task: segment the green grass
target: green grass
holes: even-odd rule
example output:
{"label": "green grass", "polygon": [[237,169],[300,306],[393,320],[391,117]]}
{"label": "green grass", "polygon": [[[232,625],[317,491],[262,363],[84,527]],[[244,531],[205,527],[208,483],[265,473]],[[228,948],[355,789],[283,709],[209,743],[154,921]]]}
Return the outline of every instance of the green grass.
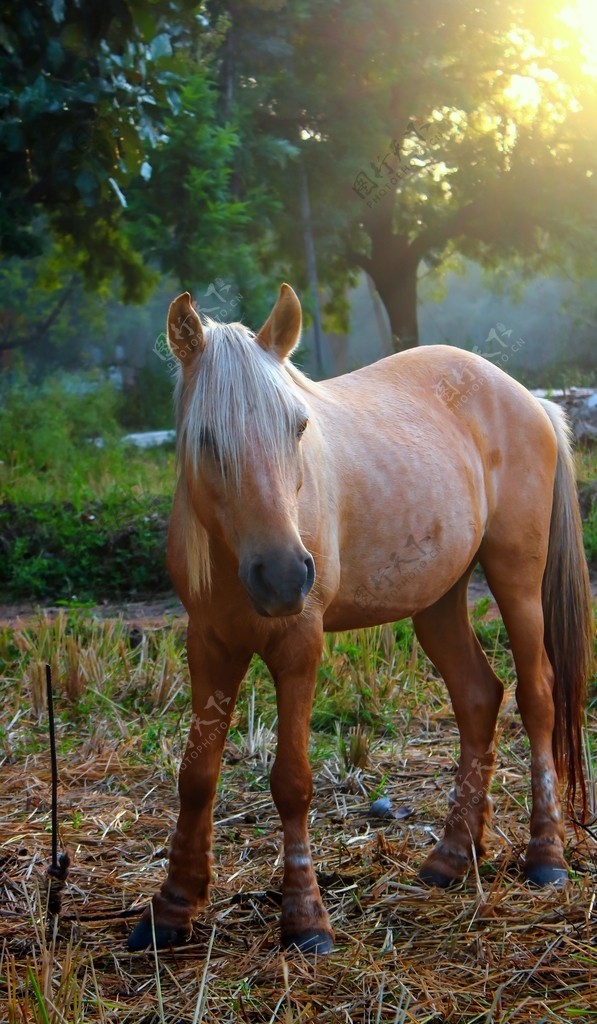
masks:
{"label": "green grass", "polygon": [[593,504],[588,516],[583,522],[583,539],[586,557],[591,566],[597,566],[597,504]]}
{"label": "green grass", "polygon": [[21,458],[15,451],[2,453],[4,457],[0,466],[0,491],[4,501],[20,505],[69,504],[76,510],[84,509],[90,502],[112,498],[124,493],[136,498],[171,496],[174,490],[175,476],[175,455],[172,447],[162,447],[144,451],[122,443],[115,438],[100,449],[91,445],[62,453],[59,448],[50,460],[39,465],[32,459]]}
{"label": "green grass", "polygon": [[50,378],[40,388],[32,388],[21,380],[0,396],[0,599],[48,602],[101,600],[116,597],[155,594],[171,588],[164,566],[165,536],[175,482],[175,458],[173,448],[144,451],[122,444],[116,416],[117,393],[92,378],[76,382],[78,386],[92,390],[73,393],[68,379]]}
{"label": "green grass", "polygon": [[125,432],[118,419],[120,394],[93,373],[75,378],[58,375],[46,379],[42,385],[35,386],[23,379],[13,380],[11,384],[0,381],[0,492],[3,501],[15,504],[35,505],[68,503],[78,511],[91,501],[102,500],[124,493],[139,498],[172,494],[174,478],[174,456],[172,448],[141,451],[121,443],[120,439]]}

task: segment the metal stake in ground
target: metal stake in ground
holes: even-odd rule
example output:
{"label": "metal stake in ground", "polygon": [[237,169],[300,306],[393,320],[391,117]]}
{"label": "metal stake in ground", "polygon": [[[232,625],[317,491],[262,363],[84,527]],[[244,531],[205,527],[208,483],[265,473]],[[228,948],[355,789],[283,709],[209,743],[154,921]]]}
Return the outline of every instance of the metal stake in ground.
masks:
{"label": "metal stake in ground", "polygon": [[52,683],[50,664],[46,664],[46,679],[51,765],[51,828],[52,856],[51,863],[47,870],[49,882],[48,897],[48,914],[54,916],[60,913],[61,907],[62,891],[66,881],[71,861],[68,852],[64,852],[58,855],[58,775],[55,734]]}

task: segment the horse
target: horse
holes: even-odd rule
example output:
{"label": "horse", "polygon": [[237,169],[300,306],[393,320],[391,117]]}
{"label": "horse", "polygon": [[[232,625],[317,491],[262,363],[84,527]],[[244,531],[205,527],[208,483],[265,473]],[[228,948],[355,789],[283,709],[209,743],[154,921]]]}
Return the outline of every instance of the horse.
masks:
{"label": "horse", "polygon": [[224,743],[239,688],[254,652],[263,659],[275,682],[279,732],[269,785],[283,828],[284,856],[281,914],[281,945],[321,955],[334,949],[334,937],[313,870],[307,820],[313,786],[307,751],[314,686],[325,632],[361,628],[411,617],[421,647],[447,684],[460,735],[460,757],[443,835],[420,868],[419,879],[431,886],[448,887],[463,879],[472,861],[485,853],[484,834],[490,811],[488,791],[495,760],[495,729],[504,687],[488,663],[469,621],[466,587],[475,565],[481,565],[508,632],[517,676],[517,704],[530,742],[532,809],[524,869],[530,883],[564,885],[567,875],[561,783],[567,776],[569,801],[585,793],[582,764],[583,707],[592,651],[591,593],[583,547],[569,429],[560,407],[535,397],[499,367],[475,353],[443,345],[411,349],[331,380],[312,382],[289,361],[301,334],[301,305],[293,289],[284,283],[269,317],[257,335],[240,323],[224,324],[200,318],[187,291],[170,304],[167,325],[169,344],[177,359],[176,406],[178,475],[167,545],[168,570],[188,614],[187,652],[192,688],[192,721],[179,777],[180,810],[170,849],[167,877],[128,939],[130,951],[188,941],[195,913],[207,901],[211,870],[212,814]]}

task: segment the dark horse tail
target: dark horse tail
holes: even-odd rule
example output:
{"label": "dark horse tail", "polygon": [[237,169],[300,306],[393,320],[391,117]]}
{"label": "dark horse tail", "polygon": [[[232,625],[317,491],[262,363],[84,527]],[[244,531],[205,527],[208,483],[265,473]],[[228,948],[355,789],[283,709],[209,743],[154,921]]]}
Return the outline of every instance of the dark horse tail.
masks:
{"label": "dark horse tail", "polygon": [[576,796],[580,794],[584,814],[586,810],[586,789],[583,768],[583,729],[587,682],[593,663],[593,633],[592,602],[588,570],[583,546],[582,527],[578,502],[570,430],[564,414],[558,406],[546,401],[541,403],[549,416],[557,436],[558,454],[551,519],[548,555],[542,586],[542,599],[545,629],[544,644],[554,672],[555,726],[553,736],[553,750],[556,769],[561,780],[566,779],[569,805],[573,809]]}

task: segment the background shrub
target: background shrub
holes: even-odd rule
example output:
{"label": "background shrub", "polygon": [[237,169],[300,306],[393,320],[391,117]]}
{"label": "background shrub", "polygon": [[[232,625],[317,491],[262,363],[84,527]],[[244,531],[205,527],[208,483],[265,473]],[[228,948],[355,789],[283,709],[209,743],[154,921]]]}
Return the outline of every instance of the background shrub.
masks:
{"label": "background shrub", "polygon": [[165,563],[167,522],[171,501],[169,497],[140,500],[125,494],[114,494],[108,499],[91,503],[81,510],[70,503],[40,503],[32,505],[18,505],[8,502],[0,506],[0,594],[4,600],[27,598],[42,601],[99,600],[110,597],[147,597],[170,589]]}

